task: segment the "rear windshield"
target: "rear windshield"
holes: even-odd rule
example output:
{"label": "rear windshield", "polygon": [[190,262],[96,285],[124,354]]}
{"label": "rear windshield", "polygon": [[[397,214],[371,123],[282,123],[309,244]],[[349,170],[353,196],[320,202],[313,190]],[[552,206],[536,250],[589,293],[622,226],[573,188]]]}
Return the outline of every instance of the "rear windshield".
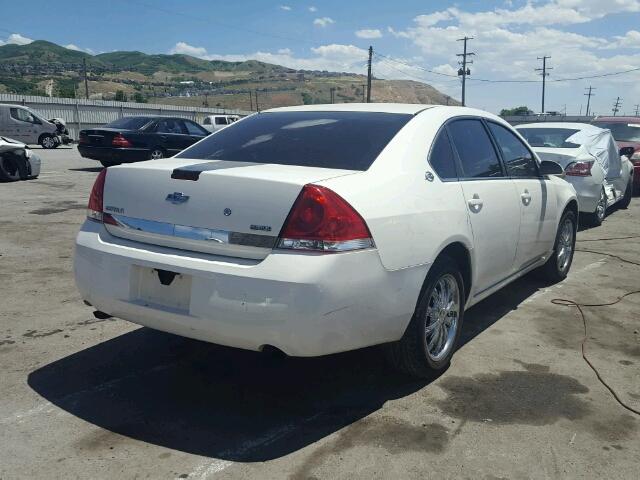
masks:
{"label": "rear windshield", "polygon": [[562,148],[579,148],[581,145],[565,141],[580,130],[575,129],[553,128],[517,128],[517,131],[526,139],[530,146],[535,147]]}
{"label": "rear windshield", "polygon": [[307,166],[340,169],[367,170],[387,144],[413,115],[372,112],[299,112],[270,112],[255,114],[229,126],[180,153],[177,158],[211,160],[215,159],[244,162]]}
{"label": "rear windshield", "polygon": [[104,126],[110,128],[115,128],[131,130],[138,130],[140,129],[152,121],[152,119],[147,117],[125,117],[114,121],[113,121]]}
{"label": "rear windshield", "polygon": [[636,142],[640,142],[640,123],[636,124],[617,122],[597,122],[597,121],[592,124],[601,128],[610,130],[613,136],[616,141]]}

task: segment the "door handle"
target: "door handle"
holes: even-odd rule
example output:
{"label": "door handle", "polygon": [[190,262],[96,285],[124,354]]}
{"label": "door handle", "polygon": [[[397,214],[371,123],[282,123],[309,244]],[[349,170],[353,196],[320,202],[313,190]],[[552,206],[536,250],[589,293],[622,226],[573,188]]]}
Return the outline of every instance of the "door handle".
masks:
{"label": "door handle", "polygon": [[531,198],[532,198],[527,189],[525,189],[521,196],[522,203],[526,206],[528,206],[531,202]]}
{"label": "door handle", "polygon": [[477,213],[481,210],[483,206],[483,202],[480,198],[478,194],[474,194],[472,198],[468,200],[468,205],[472,212]]}

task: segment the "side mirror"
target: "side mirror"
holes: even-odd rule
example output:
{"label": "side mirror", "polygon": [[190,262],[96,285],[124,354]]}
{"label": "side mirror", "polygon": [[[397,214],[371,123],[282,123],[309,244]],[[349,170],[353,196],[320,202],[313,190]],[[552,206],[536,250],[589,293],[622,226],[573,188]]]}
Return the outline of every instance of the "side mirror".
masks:
{"label": "side mirror", "polygon": [[619,153],[620,156],[625,156],[629,158],[630,158],[634,155],[635,151],[634,147],[630,146],[626,147],[624,147],[620,148]]}
{"label": "side mirror", "polygon": [[559,164],[553,161],[543,160],[540,164],[540,171],[542,175],[564,175],[564,171],[563,167]]}

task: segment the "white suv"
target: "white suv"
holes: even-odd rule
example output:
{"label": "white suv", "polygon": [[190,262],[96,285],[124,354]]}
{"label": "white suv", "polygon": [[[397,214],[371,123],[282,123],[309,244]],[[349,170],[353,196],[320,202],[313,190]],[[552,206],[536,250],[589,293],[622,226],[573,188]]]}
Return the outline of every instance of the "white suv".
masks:
{"label": "white suv", "polygon": [[292,356],[317,356],[385,343],[390,359],[404,371],[424,378],[445,369],[456,347],[465,309],[538,266],[551,282],[564,279],[572,262],[578,208],[574,189],[558,176],[563,169],[554,162],[540,162],[520,136],[499,117],[471,108],[396,104],[344,104],[279,108],[255,114],[203,140],[170,159],[111,167],[101,172],[90,196],[88,218],[78,235],[75,256],[75,280],[83,298],[101,312],[164,331],[216,343],[252,350],[277,348]]}

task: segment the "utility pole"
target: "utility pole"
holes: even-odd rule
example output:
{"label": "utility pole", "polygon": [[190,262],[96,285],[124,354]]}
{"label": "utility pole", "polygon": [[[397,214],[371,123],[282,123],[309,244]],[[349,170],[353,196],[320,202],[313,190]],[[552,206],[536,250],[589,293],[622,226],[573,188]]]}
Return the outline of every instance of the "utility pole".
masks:
{"label": "utility pole", "polygon": [[331,104],[335,103],[335,92],[336,88],[335,87],[331,87],[330,90],[330,97],[331,101],[330,102]]}
{"label": "utility pole", "polygon": [[636,117],[639,116],[640,108],[640,104],[637,104],[633,107],[635,107],[635,115]]}
{"label": "utility pole", "polygon": [[588,92],[584,94],[584,95],[588,97],[586,109],[586,116],[589,116],[590,106],[590,98],[596,95],[591,91],[594,90],[591,85],[588,88]]}
{"label": "utility pole", "polygon": [[208,93],[205,93],[205,102],[204,100],[203,105],[206,109],[207,108],[209,107],[208,98]]}
{"label": "utility pole", "polygon": [[621,105],[622,107],[621,101],[622,99],[618,96],[612,109],[613,115],[614,117],[620,110]]}
{"label": "utility pole", "polygon": [[541,113],[544,114],[545,112],[545,97],[546,77],[550,75],[546,72],[554,67],[547,67],[546,60],[552,58],[549,56],[545,56],[541,57],[537,57],[538,60],[542,60],[543,64],[542,68],[534,69],[541,72],[542,80],[542,102]]}
{"label": "utility pole", "polygon": [[86,58],[83,58],[83,71],[85,87],[85,95],[86,99],[89,99],[89,93],[88,86],[87,73]]}
{"label": "utility pole", "polygon": [[256,111],[259,112],[260,110],[259,111],[258,96],[258,92],[256,88],[255,93],[255,101]]}
{"label": "utility pole", "polygon": [[458,71],[458,76],[462,76],[462,106],[466,106],[466,77],[471,74],[470,70],[466,67],[474,62],[471,60],[467,60],[467,57],[475,55],[475,53],[471,52],[467,52],[467,44],[468,40],[472,40],[474,38],[465,36],[465,37],[456,41],[463,41],[463,54],[457,54],[458,57],[462,57],[462,61],[458,63],[462,66]]}
{"label": "utility pole", "polygon": [[364,104],[366,100],[365,95],[366,88],[366,84],[361,84],[362,90],[362,101]]}
{"label": "utility pole", "polygon": [[251,91],[249,91],[250,107],[250,111],[253,111],[253,95]]}
{"label": "utility pole", "polygon": [[372,46],[370,46],[368,52],[368,65],[367,88],[367,93],[366,102],[369,103],[371,102],[371,94],[372,72],[372,62],[373,50]]}

